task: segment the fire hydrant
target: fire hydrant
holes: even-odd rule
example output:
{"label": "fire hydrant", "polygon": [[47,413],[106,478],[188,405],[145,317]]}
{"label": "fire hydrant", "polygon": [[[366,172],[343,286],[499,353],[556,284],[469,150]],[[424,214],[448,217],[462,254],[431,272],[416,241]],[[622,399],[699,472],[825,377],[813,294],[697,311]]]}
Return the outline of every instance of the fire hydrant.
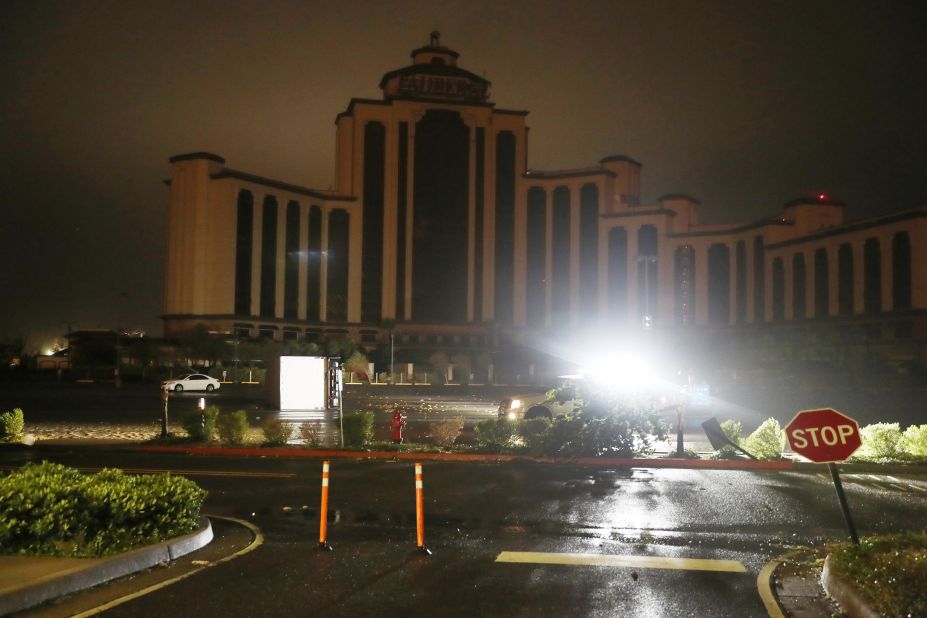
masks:
{"label": "fire hydrant", "polygon": [[403,428],[406,424],[406,418],[400,409],[396,409],[393,414],[390,424],[392,432],[392,441],[398,444],[403,442],[402,432]]}

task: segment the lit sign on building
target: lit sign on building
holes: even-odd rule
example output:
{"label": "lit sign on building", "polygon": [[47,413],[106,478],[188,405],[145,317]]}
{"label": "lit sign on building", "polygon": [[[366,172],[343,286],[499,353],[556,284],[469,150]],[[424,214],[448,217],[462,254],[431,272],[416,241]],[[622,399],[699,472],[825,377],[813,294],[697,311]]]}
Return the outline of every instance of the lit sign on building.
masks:
{"label": "lit sign on building", "polygon": [[419,76],[400,76],[398,87],[399,94],[407,96],[434,97],[473,100],[488,100],[488,85],[477,83],[467,79],[453,77],[427,76],[417,75]]}

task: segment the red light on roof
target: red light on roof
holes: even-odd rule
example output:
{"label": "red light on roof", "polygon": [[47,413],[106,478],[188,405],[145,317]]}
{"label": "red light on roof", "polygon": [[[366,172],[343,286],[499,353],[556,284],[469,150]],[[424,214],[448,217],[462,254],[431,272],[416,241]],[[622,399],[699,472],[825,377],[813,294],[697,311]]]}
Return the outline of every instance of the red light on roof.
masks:
{"label": "red light on roof", "polygon": [[818,199],[823,201],[827,199],[827,197],[825,194],[821,193],[822,194],[818,194]]}

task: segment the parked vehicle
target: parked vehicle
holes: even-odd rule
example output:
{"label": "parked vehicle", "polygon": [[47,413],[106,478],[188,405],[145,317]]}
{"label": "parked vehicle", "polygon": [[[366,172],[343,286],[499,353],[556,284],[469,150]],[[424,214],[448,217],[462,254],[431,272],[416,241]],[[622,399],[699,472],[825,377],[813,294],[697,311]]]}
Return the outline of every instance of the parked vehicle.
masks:
{"label": "parked vehicle", "polygon": [[186,391],[202,391],[211,392],[220,388],[220,384],[219,380],[203,374],[191,374],[178,378],[161,382],[162,390],[167,390],[179,393]]}

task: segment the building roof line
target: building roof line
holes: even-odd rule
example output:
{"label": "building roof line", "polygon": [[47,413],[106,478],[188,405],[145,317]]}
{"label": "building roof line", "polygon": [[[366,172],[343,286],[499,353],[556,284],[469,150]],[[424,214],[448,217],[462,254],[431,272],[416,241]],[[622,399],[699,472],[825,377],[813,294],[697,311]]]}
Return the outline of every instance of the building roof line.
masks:
{"label": "building roof line", "polygon": [[356,201],[357,197],[336,194],[312,189],[276,180],[263,177],[237,170],[227,168],[219,172],[210,175],[210,178],[217,180],[228,178],[232,178],[281,190],[296,194],[328,201],[351,202]]}

